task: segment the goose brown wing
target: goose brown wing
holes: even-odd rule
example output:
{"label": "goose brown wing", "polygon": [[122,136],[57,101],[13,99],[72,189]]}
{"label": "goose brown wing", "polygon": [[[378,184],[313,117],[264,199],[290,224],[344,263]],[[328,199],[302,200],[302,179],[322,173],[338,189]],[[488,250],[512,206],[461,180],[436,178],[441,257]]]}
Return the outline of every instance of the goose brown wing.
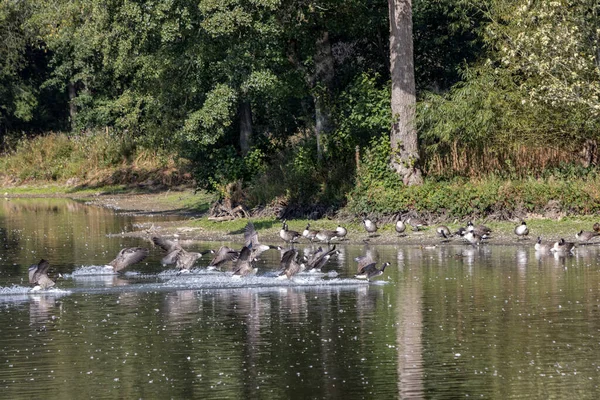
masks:
{"label": "goose brown wing", "polygon": [[39,281],[42,276],[46,276],[47,278],[47,274],[49,269],[49,263],[46,259],[42,259],[38,264],[36,269],[33,275],[33,283],[39,283]]}
{"label": "goose brown wing", "polygon": [[234,267],[233,272],[234,275],[237,274],[242,270],[250,267],[250,263],[251,249],[246,246],[244,246],[240,252],[239,256]]}
{"label": "goose brown wing", "polygon": [[376,264],[377,263],[373,263],[366,265],[359,270],[358,269],[358,274],[360,275],[365,274],[369,275],[370,274],[377,271]]}
{"label": "goose brown wing", "polygon": [[227,246],[222,246],[217,252],[211,261],[209,266],[217,266],[223,263],[236,260],[239,254],[238,252],[232,249]]}
{"label": "goose brown wing", "polygon": [[122,249],[114,260],[110,264],[116,272],[141,261],[147,257],[149,253],[148,249],[137,247],[139,248],[128,248]]}
{"label": "goose brown wing", "polygon": [[355,259],[358,263],[357,268],[357,272],[360,274],[362,270],[363,269],[367,266],[371,264],[375,265],[375,261],[370,253],[363,256],[360,256]]}
{"label": "goose brown wing", "polygon": [[247,247],[255,247],[259,244],[258,239],[258,235],[252,222],[250,220],[246,225],[244,233],[245,245]]}
{"label": "goose brown wing", "polygon": [[288,249],[283,255],[281,259],[280,266],[280,270],[285,271],[290,265],[292,261],[296,256],[297,254],[297,250],[295,249]]}
{"label": "goose brown wing", "polygon": [[173,241],[159,237],[152,237],[152,240],[154,244],[160,247],[164,250],[170,253],[175,250],[181,249],[181,246],[177,243]]}

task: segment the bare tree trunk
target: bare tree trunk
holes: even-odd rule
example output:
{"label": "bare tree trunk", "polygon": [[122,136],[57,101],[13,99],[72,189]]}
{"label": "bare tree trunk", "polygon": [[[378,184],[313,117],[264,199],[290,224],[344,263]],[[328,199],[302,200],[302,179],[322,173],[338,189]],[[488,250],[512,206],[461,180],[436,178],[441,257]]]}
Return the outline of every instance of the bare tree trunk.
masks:
{"label": "bare tree trunk", "polygon": [[417,134],[415,124],[416,90],[415,86],[412,25],[412,0],[388,0],[390,19],[390,56],[392,87],[391,103],[392,113],[392,127],[390,135],[391,149],[391,165],[402,178],[405,185],[421,185],[423,181],[419,163],[419,158]]}
{"label": "bare tree trunk", "polygon": [[250,102],[248,100],[244,100],[239,106],[240,128],[240,146],[242,154],[244,156],[249,152],[252,136],[252,115]]}
{"label": "bare tree trunk", "polygon": [[67,87],[68,91],[69,101],[69,112],[71,128],[73,130],[74,128],[75,120],[77,112],[77,108],[74,102],[74,98],[75,99],[77,94],[75,85],[73,82],[69,82]]}
{"label": "bare tree trunk", "polygon": [[333,83],[334,75],[334,63],[328,31],[324,31],[321,36],[316,40],[315,65],[315,71],[313,89],[313,94],[315,109],[315,131],[317,143],[317,152],[319,160],[322,159],[323,150],[321,140],[322,136],[327,134],[332,130],[331,121],[331,111],[328,104],[330,89]]}

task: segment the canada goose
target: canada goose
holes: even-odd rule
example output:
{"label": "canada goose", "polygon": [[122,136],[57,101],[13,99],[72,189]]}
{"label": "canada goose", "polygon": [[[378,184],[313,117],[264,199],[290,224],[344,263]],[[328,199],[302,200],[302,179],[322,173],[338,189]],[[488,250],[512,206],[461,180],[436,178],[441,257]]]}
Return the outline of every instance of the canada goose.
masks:
{"label": "canada goose", "polygon": [[137,248],[125,248],[120,251],[115,259],[108,264],[107,267],[112,268],[115,272],[119,272],[129,266],[139,262],[145,259],[149,254],[149,250],[145,248],[135,247]]}
{"label": "canada goose", "polygon": [[259,242],[258,238],[258,234],[256,230],[252,221],[249,221],[245,228],[244,234],[245,246],[251,249],[251,260],[254,261],[265,251],[271,249],[276,249],[276,246],[264,245]]}
{"label": "canada goose", "polygon": [[47,289],[55,286],[55,282],[51,279],[47,275],[49,267],[49,263],[45,259],[41,259],[37,265],[35,264],[31,265],[28,270],[29,279],[29,283],[35,285],[32,291],[37,291],[43,289]]}
{"label": "canada goose", "polygon": [[461,236],[471,244],[474,245],[479,245],[481,242],[483,238],[480,234],[475,231],[463,231]]}
{"label": "canada goose", "polygon": [[444,225],[441,225],[436,228],[436,232],[437,236],[443,239],[448,240],[450,239],[452,235],[451,232],[448,227]]}
{"label": "canada goose", "polygon": [[600,232],[600,223],[596,222],[595,224],[594,222],[593,229],[596,232]]}
{"label": "canada goose", "polygon": [[382,264],[380,269],[376,268],[376,263],[371,263],[363,267],[355,276],[355,278],[362,279],[367,279],[369,282],[373,278],[379,276],[383,274],[386,267],[390,265],[389,261]]}
{"label": "canada goose", "polygon": [[200,252],[189,252],[183,249],[179,243],[155,236],[152,240],[154,244],[160,247],[167,252],[167,255],[161,259],[161,263],[164,265],[176,264],[176,267],[181,270],[190,270],[196,261],[204,255],[210,253],[214,253],[213,249]]}
{"label": "canada goose", "polygon": [[514,228],[514,232],[518,237],[518,239],[526,238],[526,237],[529,233],[529,229],[527,226],[525,221],[522,221],[520,225],[518,225]]}
{"label": "canada goose", "polygon": [[283,255],[281,259],[280,268],[277,279],[285,278],[290,279],[299,272],[303,271],[305,267],[304,264],[299,264],[296,260],[298,252],[296,249],[288,249]]}
{"label": "canada goose", "polygon": [[283,220],[282,227],[279,234],[281,238],[282,239],[287,243],[295,243],[296,240],[301,236],[297,231],[289,230],[287,225],[286,220]]}
{"label": "canada goose", "polygon": [[221,246],[212,259],[208,266],[209,269],[213,269],[218,268],[223,264],[230,261],[235,261],[239,255],[239,252],[227,246]]}
{"label": "canada goose", "polygon": [[475,232],[483,238],[487,238],[491,234],[492,230],[488,227],[484,225],[479,224],[481,225],[474,226],[472,222],[473,221],[469,221],[467,225],[467,231],[473,231]]}
{"label": "canada goose", "polygon": [[550,251],[561,254],[566,254],[571,253],[574,247],[574,243],[568,242],[565,241],[562,237],[557,243],[556,241]]}
{"label": "canada goose", "polygon": [[342,225],[338,225],[337,229],[336,227],[337,236],[341,241],[347,234],[347,230],[346,228],[341,226]]}
{"label": "canada goose", "polygon": [[315,239],[318,232],[319,231],[314,230],[310,230],[310,223],[308,223],[305,229],[302,233],[302,236],[311,241],[311,242]]}
{"label": "canada goose", "polygon": [[315,270],[320,271],[323,266],[325,265],[332,255],[338,252],[334,246],[329,250],[325,250],[320,247],[312,254],[307,258],[306,265],[306,270]]}
{"label": "canada goose", "polygon": [[543,243],[542,242],[542,238],[540,237],[538,237],[536,242],[534,246],[536,252],[541,253],[547,253],[551,251],[551,247],[549,244]]}
{"label": "canada goose", "polygon": [[251,258],[252,252],[248,246],[244,246],[240,252],[237,260],[234,267],[232,277],[234,279],[243,277],[251,274],[256,273],[257,269],[253,266]]}
{"label": "canada goose", "polygon": [[424,221],[424,220],[417,218],[413,218],[411,217],[407,219],[407,223],[411,226],[413,231],[419,231],[422,227],[427,226],[427,222]]}
{"label": "canada goose", "polygon": [[401,235],[405,232],[406,228],[406,225],[402,219],[401,219],[396,222],[395,227],[396,232]]}
{"label": "canada goose", "polygon": [[370,236],[375,233],[377,232],[378,228],[376,222],[373,221],[367,218],[365,218],[364,220],[363,218],[363,223],[364,227],[368,234],[368,236]]}
{"label": "canada goose", "polygon": [[576,238],[581,242],[586,242],[597,236],[599,236],[600,234],[599,232],[587,231],[585,231],[581,230],[580,232],[576,234]]}
{"label": "canada goose", "polygon": [[322,230],[317,233],[316,238],[318,240],[322,242],[326,242],[328,245],[332,240],[337,238],[337,231],[335,230]]}

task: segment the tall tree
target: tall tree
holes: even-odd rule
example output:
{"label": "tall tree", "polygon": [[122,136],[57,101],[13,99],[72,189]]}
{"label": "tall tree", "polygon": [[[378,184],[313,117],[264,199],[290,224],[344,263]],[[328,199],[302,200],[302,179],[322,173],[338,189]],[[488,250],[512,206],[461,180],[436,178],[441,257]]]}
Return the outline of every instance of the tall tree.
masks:
{"label": "tall tree", "polygon": [[415,123],[416,91],[415,87],[412,24],[412,0],[389,0],[390,38],[390,67],[392,86],[391,102],[392,116],[392,126],[390,135],[391,149],[391,165],[402,178],[405,185],[417,185],[422,184],[422,176],[419,164],[418,140]]}

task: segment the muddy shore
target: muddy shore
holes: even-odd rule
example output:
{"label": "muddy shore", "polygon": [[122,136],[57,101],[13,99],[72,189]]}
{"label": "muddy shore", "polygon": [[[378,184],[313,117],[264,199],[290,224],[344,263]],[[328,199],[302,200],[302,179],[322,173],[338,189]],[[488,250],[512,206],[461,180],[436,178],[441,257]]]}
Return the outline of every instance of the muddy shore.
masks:
{"label": "muddy shore", "polygon": [[[235,222],[209,223],[206,216],[171,201],[165,201],[165,193],[154,193],[150,194],[132,194],[100,195],[78,199],[90,205],[109,208],[120,213],[149,216],[164,215],[174,216],[174,221],[147,224],[134,228],[120,235],[132,237],[146,237],[150,235],[177,236],[182,239],[192,240],[243,243],[243,231],[240,227],[244,220]],[[527,222],[531,232],[528,239],[519,240],[514,233],[514,228],[520,221],[476,221],[476,223],[484,223],[493,229],[492,237],[486,242],[491,245],[518,245],[533,246],[538,235],[542,236],[544,240],[553,241],[564,237],[568,241],[577,242],[575,235],[579,230],[592,230],[593,221],[600,220],[600,216],[575,216],[554,220],[533,216]],[[424,246],[467,243],[460,237],[455,237],[446,242],[436,236],[435,225],[429,226],[425,230],[414,232],[408,229],[403,236],[399,236],[391,223],[381,226],[376,235],[368,237],[358,217],[353,222],[330,220],[322,220],[310,221],[312,229],[330,229],[340,223],[348,228],[348,234],[344,243],[349,244],[364,244],[365,240],[372,244],[402,244]],[[258,230],[262,243],[283,244],[279,236],[280,222],[274,219],[268,223],[262,223]],[[307,222],[303,220],[295,221],[288,221],[290,229],[302,232]],[[448,221],[447,225],[453,231],[465,225],[465,221]],[[600,237],[592,241],[592,245],[600,245]],[[189,196],[192,192],[183,192],[181,196]]]}

